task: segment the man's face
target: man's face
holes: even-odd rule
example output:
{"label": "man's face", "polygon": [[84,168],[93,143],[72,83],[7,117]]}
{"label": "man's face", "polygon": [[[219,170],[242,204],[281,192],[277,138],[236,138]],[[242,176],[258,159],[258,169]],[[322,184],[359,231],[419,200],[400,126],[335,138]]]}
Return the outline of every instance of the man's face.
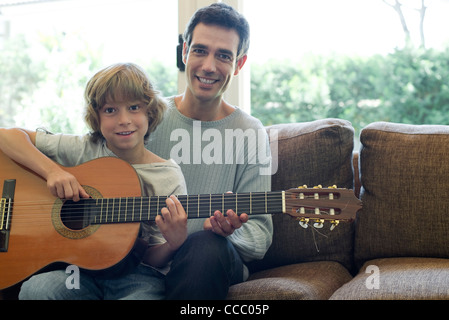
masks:
{"label": "man's face", "polygon": [[221,100],[223,94],[226,90],[231,82],[233,76],[237,75],[246,60],[246,56],[237,61],[237,53],[239,42],[239,35],[234,29],[228,29],[214,25],[207,25],[200,23],[195,28],[193,32],[190,48],[184,42],[184,62],[186,65],[186,72],[188,88],[194,97],[202,101]]}

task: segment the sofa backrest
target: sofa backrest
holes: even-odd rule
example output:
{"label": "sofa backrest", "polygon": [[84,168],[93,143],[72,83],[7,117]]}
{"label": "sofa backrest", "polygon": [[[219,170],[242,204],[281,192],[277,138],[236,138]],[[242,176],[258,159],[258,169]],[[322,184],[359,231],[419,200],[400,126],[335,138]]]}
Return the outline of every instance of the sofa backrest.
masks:
{"label": "sofa backrest", "polygon": [[[352,189],[353,183],[352,159],[354,131],[349,121],[337,119],[325,119],[310,122],[274,125],[266,128],[269,133],[276,129],[278,139],[270,141],[272,146],[277,144],[277,171],[272,177],[272,191],[284,190],[304,185],[312,187],[320,184],[324,187],[335,185],[338,187]],[[353,223],[341,223],[333,231],[329,230],[330,225],[326,222],[323,229],[302,228],[296,220],[287,215],[273,215],[274,231],[273,242],[264,259],[249,264],[250,270],[255,271],[294,263],[324,260],[332,260],[340,262],[350,269],[353,263]]]}
{"label": "sofa backrest", "polygon": [[449,247],[448,243],[449,225],[449,126],[431,125],[412,125],[377,122],[369,125],[362,130],[361,135],[360,165],[361,195],[364,207],[359,212],[356,223],[355,246],[354,257],[358,268],[367,260],[385,257],[440,257],[449,258]]}

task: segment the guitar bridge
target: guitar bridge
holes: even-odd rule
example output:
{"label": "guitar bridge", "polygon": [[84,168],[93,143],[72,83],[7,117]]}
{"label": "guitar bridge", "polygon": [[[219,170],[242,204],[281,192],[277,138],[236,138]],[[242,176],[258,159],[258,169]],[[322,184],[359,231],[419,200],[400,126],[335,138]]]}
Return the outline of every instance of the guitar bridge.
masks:
{"label": "guitar bridge", "polygon": [[9,238],[11,221],[12,217],[13,201],[14,197],[16,180],[9,179],[4,181],[2,197],[0,201],[0,252],[7,252],[8,250]]}

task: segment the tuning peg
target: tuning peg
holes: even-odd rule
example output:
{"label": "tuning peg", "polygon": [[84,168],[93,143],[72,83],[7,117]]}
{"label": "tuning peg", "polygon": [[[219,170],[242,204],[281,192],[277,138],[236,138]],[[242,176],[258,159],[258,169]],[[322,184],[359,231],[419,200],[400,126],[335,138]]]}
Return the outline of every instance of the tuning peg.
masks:
{"label": "tuning peg", "polygon": [[[304,193],[299,193],[299,199],[303,199],[305,198]],[[302,185],[304,186],[298,186],[298,189],[306,189],[307,187],[307,185]]]}
{"label": "tuning peg", "polygon": [[324,224],[324,219],[318,219],[314,220],[316,221],[313,226],[318,229],[319,229],[323,228]]}
{"label": "tuning peg", "polygon": [[[319,194],[320,193],[316,192],[314,194],[314,199],[317,200],[319,199]],[[323,187],[320,185],[316,186],[314,186],[313,189],[320,189]]]}
{"label": "tuning peg", "polygon": [[[334,199],[334,195],[333,193],[329,193],[329,199],[332,200]],[[337,186],[335,185],[331,185],[333,186],[330,186],[327,188],[332,189],[337,189]],[[333,210],[332,208],[331,210]]]}
{"label": "tuning peg", "polygon": [[308,225],[309,219],[307,218],[302,218],[300,219],[299,220],[299,225],[305,229],[309,228],[308,227]]}
{"label": "tuning peg", "polygon": [[305,208],[303,207],[299,207],[301,208],[296,209],[296,213],[303,214],[305,214]]}
{"label": "tuning peg", "polygon": [[331,224],[330,231],[332,231],[337,227],[340,222],[339,220],[334,220],[330,222],[332,223]]}

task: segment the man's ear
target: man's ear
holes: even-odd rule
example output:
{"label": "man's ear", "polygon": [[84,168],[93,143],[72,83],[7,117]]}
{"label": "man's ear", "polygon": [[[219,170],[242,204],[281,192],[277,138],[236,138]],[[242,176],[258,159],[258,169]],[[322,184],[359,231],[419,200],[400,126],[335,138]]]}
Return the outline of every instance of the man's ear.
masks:
{"label": "man's ear", "polygon": [[247,55],[245,55],[242,57],[237,61],[235,70],[234,75],[235,77],[238,74],[243,67],[247,59]]}
{"label": "man's ear", "polygon": [[185,43],[184,41],[183,45],[182,60],[186,66],[187,55],[189,53],[187,52],[188,50],[186,41]]}

